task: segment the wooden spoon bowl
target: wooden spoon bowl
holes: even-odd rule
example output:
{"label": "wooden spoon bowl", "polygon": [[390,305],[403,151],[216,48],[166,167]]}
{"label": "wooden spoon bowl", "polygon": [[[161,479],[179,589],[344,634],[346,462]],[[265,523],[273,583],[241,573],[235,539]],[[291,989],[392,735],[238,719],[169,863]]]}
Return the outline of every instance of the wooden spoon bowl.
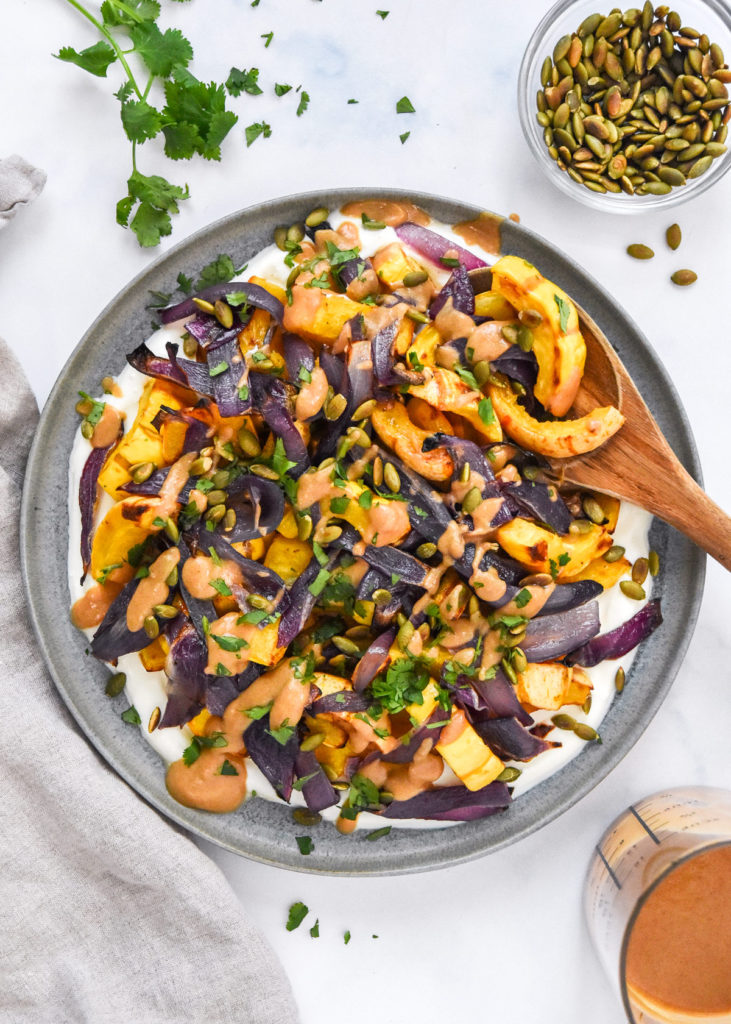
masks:
{"label": "wooden spoon bowl", "polygon": [[[585,370],[571,413],[580,417],[600,406],[613,405],[625,415],[625,424],[612,438],[593,452],[565,460],[549,460],[559,482],[589,488],[638,505],[675,527],[731,571],[731,518],[709,498],[683,467],[673,452],[627,371],[605,335],[584,309],[575,303],[587,350]],[[468,272],[475,293],[490,289],[492,277],[489,267]]]}

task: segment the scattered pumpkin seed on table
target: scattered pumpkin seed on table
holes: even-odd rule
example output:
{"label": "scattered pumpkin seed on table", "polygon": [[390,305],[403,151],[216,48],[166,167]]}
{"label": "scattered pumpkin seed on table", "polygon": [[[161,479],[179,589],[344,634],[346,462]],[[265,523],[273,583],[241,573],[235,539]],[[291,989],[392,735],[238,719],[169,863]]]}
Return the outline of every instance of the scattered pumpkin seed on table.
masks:
{"label": "scattered pumpkin seed on table", "polygon": [[628,246],[626,252],[632,257],[636,259],[645,260],[653,258],[655,254],[651,248],[643,244],[637,243],[633,243]]}
{"label": "scattered pumpkin seed on table", "polygon": [[[707,172],[714,161],[726,153],[727,124],[731,116],[728,88],[731,72],[720,46],[694,27],[684,25],[680,14],[664,5],[656,8],[647,0],[642,7],[585,17],[574,33],[561,36],[541,66],[536,117],[552,160],[577,183],[598,194],[623,192],[629,195],[665,195]],[[666,236],[671,249],[680,244],[680,229],[674,224]],[[635,258],[650,258],[652,251]]]}
{"label": "scattered pumpkin seed on table", "polygon": [[682,269],[673,273],[670,279],[675,285],[682,286],[687,286],[693,284],[697,279],[697,275],[694,271],[687,269]]}

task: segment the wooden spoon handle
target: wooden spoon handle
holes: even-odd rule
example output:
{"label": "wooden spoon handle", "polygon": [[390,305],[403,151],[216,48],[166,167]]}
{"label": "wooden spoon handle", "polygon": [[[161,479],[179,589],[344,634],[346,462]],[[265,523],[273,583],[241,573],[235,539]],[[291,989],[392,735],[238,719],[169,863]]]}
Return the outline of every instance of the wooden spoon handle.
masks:
{"label": "wooden spoon handle", "polygon": [[662,496],[655,494],[655,507],[648,509],[686,535],[727,569],[731,572],[731,518],[717,505],[708,496],[680,465],[670,487],[664,489]]}

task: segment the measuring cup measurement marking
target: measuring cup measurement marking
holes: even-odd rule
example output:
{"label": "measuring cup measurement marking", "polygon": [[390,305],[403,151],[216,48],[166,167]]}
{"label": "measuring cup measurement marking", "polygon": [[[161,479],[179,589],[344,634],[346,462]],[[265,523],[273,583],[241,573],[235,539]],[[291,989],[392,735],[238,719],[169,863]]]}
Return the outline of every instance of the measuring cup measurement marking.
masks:
{"label": "measuring cup measurement marking", "polygon": [[639,814],[634,806],[630,805],[629,810],[644,829],[650,838],[659,846],[662,840],[656,836],[643,817]]}

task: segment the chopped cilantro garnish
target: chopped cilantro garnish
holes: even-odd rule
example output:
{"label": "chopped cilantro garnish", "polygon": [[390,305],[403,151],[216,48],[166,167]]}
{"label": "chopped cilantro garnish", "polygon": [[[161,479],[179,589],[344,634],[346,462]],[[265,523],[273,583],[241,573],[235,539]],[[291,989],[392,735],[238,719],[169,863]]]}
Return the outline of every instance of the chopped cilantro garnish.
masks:
{"label": "chopped cilantro garnish", "polygon": [[407,96],[404,96],[396,102],[396,112],[400,114],[405,113],[414,113],[415,109],[411,101]]}
{"label": "chopped cilantro garnish", "polygon": [[132,725],[141,725],[141,718],[134,705],[133,705],[121,713],[121,719],[125,722]]}
{"label": "chopped cilantro garnish", "polygon": [[444,266],[448,268],[455,268],[460,266],[460,261],[458,258],[445,256],[440,256],[440,263]]}
{"label": "chopped cilantro garnish", "polygon": [[266,610],[260,609],[256,609],[240,615],[237,619],[237,625],[247,623],[256,625],[263,621],[269,614]]}
{"label": "chopped cilantro garnish", "polygon": [[239,69],[232,67],[226,83],[226,88],[230,94],[237,97],[243,92],[252,95],[260,95],[263,91],[258,84],[259,69],[252,67],[249,71]]}
{"label": "chopped cilantro garnish", "polygon": [[248,125],[245,129],[245,138],[247,148],[251,146],[255,140],[261,136],[267,138],[271,136],[272,130],[270,125],[265,122],[259,122]]}
{"label": "chopped cilantro garnish", "polygon": [[229,364],[225,360],[221,360],[221,361],[209,368],[209,374],[211,377],[215,377],[225,372],[229,368]]}
{"label": "chopped cilantro garnish", "polygon": [[453,370],[463,382],[473,389],[479,391],[480,389],[479,385],[473,373],[465,367],[457,363],[453,368]]}
{"label": "chopped cilantro garnish", "polygon": [[390,12],[385,10],[377,10],[376,13],[382,20],[385,20],[388,16]]}
{"label": "chopped cilantro garnish", "polygon": [[388,668],[385,674],[378,676],[371,684],[372,697],[393,715],[411,704],[423,704],[423,691],[429,683],[429,673],[423,664],[410,657],[395,660]]}
{"label": "chopped cilantro garnish", "polygon": [[78,393],[85,401],[91,403],[92,409],[86,414],[85,418],[92,426],[96,426],[103,414],[105,407],[105,403],[96,401],[90,395],[80,390]]}
{"label": "chopped cilantro garnish", "polygon": [[554,294],[554,300],[559,312],[560,330],[566,331],[571,311],[570,305],[561,297],[557,294]]}
{"label": "chopped cilantro garnish", "polygon": [[301,94],[301,98],[296,111],[296,115],[299,117],[306,111],[309,105],[310,100],[310,96],[307,92],[303,90]]}
{"label": "chopped cilantro garnish", "polygon": [[296,840],[299,850],[302,855],[309,855],[315,847],[312,838],[309,836],[297,836]]}
{"label": "chopped cilantro garnish", "polygon": [[230,670],[220,662],[216,664],[215,673],[218,676],[231,676],[232,674]]}
{"label": "chopped cilantro garnish", "polygon": [[361,218],[362,224],[365,229],[372,230],[383,230],[386,226],[385,222],[371,219],[366,213],[362,213]]}
{"label": "chopped cilantro garnish", "polygon": [[336,497],[331,499],[330,504],[330,510],[334,513],[339,515],[346,511],[351,500],[346,496],[341,497]]}
{"label": "chopped cilantro garnish", "polygon": [[351,934],[349,930],[345,930],[343,937],[344,943],[346,945],[350,942],[351,938]]}
{"label": "chopped cilantro garnish", "polygon": [[308,907],[303,902],[296,902],[290,906],[285,930],[292,931],[299,927],[299,926],[307,915],[309,911]]}
{"label": "chopped cilantro garnish", "polygon": [[222,562],[214,546],[209,546],[209,553],[212,560],[216,566],[222,566]]}
{"label": "chopped cilantro garnish", "polygon": [[217,773],[218,774],[224,776],[238,776],[239,773],[235,766],[226,758]]}
{"label": "chopped cilantro garnish", "polygon": [[243,401],[247,401],[249,397],[249,389],[248,385],[242,385],[238,390],[238,397]]}
{"label": "chopped cilantro garnish", "polygon": [[400,134],[399,137],[402,145],[407,141],[410,136],[411,132],[410,131],[406,131],[406,132]]}
{"label": "chopped cilantro garnish", "polygon": [[271,31],[270,32],[261,34],[261,38],[265,40],[265,48],[268,48],[273,38],[275,32]]}
{"label": "chopped cilantro garnish", "polygon": [[280,97],[292,90],[292,86],[288,84],[284,84],[276,83],[274,87],[274,91],[277,96]]}
{"label": "chopped cilantro garnish", "polygon": [[232,591],[223,578],[218,578],[210,580],[210,586],[222,596],[232,596]]}
{"label": "chopped cilantro garnish", "polygon": [[368,509],[372,507],[373,498],[373,494],[370,490],[366,490],[358,497],[358,504],[361,508]]}
{"label": "chopped cilantro garnish", "polygon": [[525,607],[531,601],[531,592],[526,588],[524,588],[515,596],[514,601],[516,607],[521,608]]}
{"label": "chopped cilantro garnish", "polygon": [[312,938],[318,938],[320,933],[319,932],[319,919],[316,919],[315,924],[310,928],[309,933]]}
{"label": "chopped cilantro garnish", "polygon": [[273,702],[270,702],[264,705],[253,706],[244,710],[245,715],[252,720],[258,720],[264,717],[271,709]]}
{"label": "chopped cilantro garnish", "polygon": [[495,416],[491,400],[489,397],[485,397],[478,402],[478,411],[480,418],[485,425],[489,425],[495,423]]}
{"label": "chopped cilantro garnish", "polygon": [[328,556],[317,541],[313,541],[312,544],[313,552],[318,562],[321,566],[326,565],[328,561]]}
{"label": "chopped cilantro garnish", "polygon": [[319,775],[319,770],[306,775],[299,778],[293,783],[293,788],[297,791],[301,791],[307,782]]}
{"label": "chopped cilantro garnish", "polygon": [[570,561],[570,557],[569,553],[565,552],[559,556],[558,561],[558,566],[563,566],[567,565]]}
{"label": "chopped cilantro garnish", "polygon": [[212,638],[222,650],[229,652],[237,652],[250,646],[248,642],[243,638],[230,635],[222,635],[210,634]]}
{"label": "chopped cilantro garnish", "polygon": [[312,375],[310,371],[303,366],[301,366],[299,370],[298,377],[300,381],[306,384],[311,383],[312,379]]}
{"label": "chopped cilantro garnish", "polygon": [[309,592],[316,597],[320,595],[327,584],[330,577],[330,571],[322,567],[318,573],[317,577],[308,585]]}
{"label": "chopped cilantro garnish", "polygon": [[274,729],[270,729],[264,730],[281,745],[284,746],[289,742],[295,731],[296,727],[295,725],[289,725],[286,718],[281,727]]}

